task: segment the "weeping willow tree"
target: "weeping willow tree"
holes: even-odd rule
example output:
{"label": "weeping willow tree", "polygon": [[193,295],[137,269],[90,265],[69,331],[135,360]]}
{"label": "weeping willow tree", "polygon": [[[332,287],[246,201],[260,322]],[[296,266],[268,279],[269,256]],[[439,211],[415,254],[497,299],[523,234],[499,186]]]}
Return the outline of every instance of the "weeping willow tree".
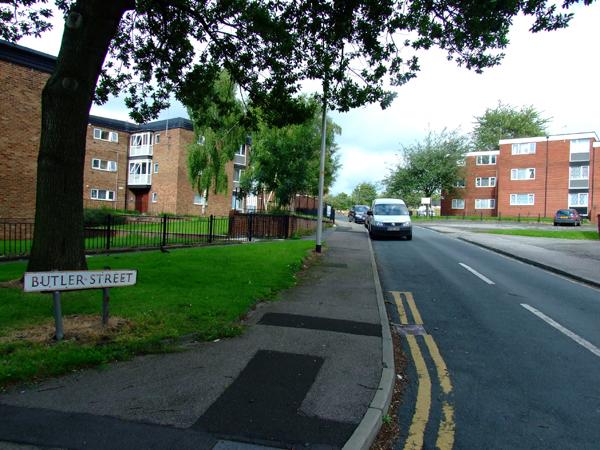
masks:
{"label": "weeping willow tree", "polygon": [[193,100],[188,106],[188,112],[194,126],[195,142],[188,147],[188,175],[194,189],[208,201],[210,193],[216,194],[226,192],[228,187],[228,178],[225,170],[226,164],[234,158],[235,150],[245,142],[245,125],[246,115],[242,102],[236,97],[237,87],[226,70],[222,70],[216,82],[204,90],[201,95],[195,96]]}

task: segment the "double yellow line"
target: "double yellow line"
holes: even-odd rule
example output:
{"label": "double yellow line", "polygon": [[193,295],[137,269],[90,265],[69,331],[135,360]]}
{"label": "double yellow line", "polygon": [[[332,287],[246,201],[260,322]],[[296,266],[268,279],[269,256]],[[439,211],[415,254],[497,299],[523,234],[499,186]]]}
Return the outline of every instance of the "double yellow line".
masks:
{"label": "double yellow line", "polygon": [[[431,407],[431,391],[432,383],[426,363],[415,336],[407,335],[406,337],[412,358],[414,362],[418,378],[417,400],[413,417],[405,444],[404,450],[422,450],[424,443],[424,434],[429,418]],[[438,430],[436,445],[440,450],[449,450],[453,448],[455,431],[454,408],[449,397],[452,391],[452,384],[446,365],[432,336],[425,333],[423,337],[427,348],[436,368],[438,381],[443,394],[442,411],[442,418]],[[401,325],[409,325],[409,319],[403,303],[407,304],[411,313],[414,325],[423,325],[422,319],[411,292],[403,292],[391,291],[399,315]]]}

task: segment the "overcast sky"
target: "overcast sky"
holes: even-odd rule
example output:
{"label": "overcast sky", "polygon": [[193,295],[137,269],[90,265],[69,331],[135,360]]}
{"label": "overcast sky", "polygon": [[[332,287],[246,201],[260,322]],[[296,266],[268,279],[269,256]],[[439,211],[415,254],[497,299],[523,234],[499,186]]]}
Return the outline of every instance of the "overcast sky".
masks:
{"label": "overcast sky", "polygon": [[[423,138],[428,130],[459,129],[464,133],[470,133],[473,125],[473,117],[496,105],[498,101],[518,107],[532,105],[546,116],[552,118],[549,128],[551,134],[584,132],[593,131],[600,135],[600,66],[598,50],[600,17],[600,4],[595,3],[590,7],[574,7],[575,17],[568,29],[544,33],[532,34],[528,32],[531,20],[520,18],[516,19],[510,35],[510,44],[505,52],[506,56],[501,65],[477,75],[446,60],[444,53],[434,49],[420,57],[421,70],[417,78],[396,90],[398,95],[392,106],[382,112],[377,104],[362,108],[343,114],[332,114],[334,121],[342,127],[342,135],[337,138],[342,165],[337,179],[331,190],[334,195],[341,192],[351,193],[355,186],[362,181],[378,183],[397,162],[400,148]],[[58,53],[62,30],[58,28],[41,39],[23,39],[20,44],[54,55]],[[121,101],[112,101],[101,107],[93,106],[92,114],[128,120],[127,111]],[[174,105],[162,114],[161,118],[185,116],[185,110],[180,106]]]}

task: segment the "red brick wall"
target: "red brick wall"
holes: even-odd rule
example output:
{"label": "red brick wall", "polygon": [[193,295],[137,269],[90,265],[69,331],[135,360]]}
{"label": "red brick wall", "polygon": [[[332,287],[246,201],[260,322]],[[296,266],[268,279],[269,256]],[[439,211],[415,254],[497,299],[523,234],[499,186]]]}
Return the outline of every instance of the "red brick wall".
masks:
{"label": "red brick wall", "polygon": [[37,161],[41,123],[41,112],[40,95],[49,75],[36,70],[23,67],[0,60],[0,131],[0,190],[0,218],[32,218],[35,214],[35,200]]}
{"label": "red brick wall", "polygon": [[589,217],[592,221],[596,221],[600,212],[600,142],[597,147],[593,147],[590,158],[590,196],[589,200],[590,212]]}
{"label": "red brick wall", "polygon": [[[497,187],[476,187],[476,178],[481,177],[496,177],[496,186],[498,186],[498,165],[476,165],[476,156],[467,156],[465,160],[464,172],[465,188],[457,188],[451,193],[445,194],[441,202],[441,215],[453,215],[460,216],[465,215],[470,216],[475,215],[492,216],[496,215],[497,207],[493,209],[475,209],[475,199],[496,199],[496,193]],[[452,209],[452,199],[464,199],[464,209]]]}
{"label": "red brick wall", "polygon": [[[86,140],[86,152],[84,174],[84,183],[83,196],[85,208],[99,208],[122,209],[126,209],[126,177],[128,169],[127,156],[129,137],[128,133],[92,125],[88,125]],[[96,139],[92,136],[94,128],[99,128],[103,130],[117,132],[118,134],[118,143]],[[117,172],[113,172],[95,169],[92,168],[92,159],[98,159],[117,162]],[[91,189],[101,189],[110,190],[115,192],[115,201],[95,200],[91,199]]]}

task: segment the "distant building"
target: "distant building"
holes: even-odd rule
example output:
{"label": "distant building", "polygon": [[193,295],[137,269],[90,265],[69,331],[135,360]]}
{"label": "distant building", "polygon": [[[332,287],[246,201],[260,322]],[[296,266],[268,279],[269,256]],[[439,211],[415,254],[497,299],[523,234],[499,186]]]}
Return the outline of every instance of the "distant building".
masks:
{"label": "distant building", "polygon": [[600,212],[600,161],[598,157],[600,150],[600,141],[595,133],[575,133],[562,135],[501,140],[499,151],[472,152],[465,155],[464,185],[443,196],[442,215],[481,215],[521,217],[552,217],[559,208],[576,208],[580,213],[594,221]]}
{"label": "distant building", "polygon": [[[229,184],[226,194],[208,194],[208,200],[192,189],[187,170],[187,147],[195,139],[191,120],[180,118],[157,121],[141,125],[90,115],[86,143],[86,155],[83,192],[84,206],[90,208],[103,207],[112,209],[135,210],[144,213],[163,213],[205,215],[227,215],[231,209],[245,209],[246,199],[237,197],[240,176],[246,168],[250,142],[241,143],[234,159],[225,166]],[[41,122],[41,92],[55,65],[54,57],[0,40],[0,158],[0,218],[32,218],[35,214],[36,174]],[[255,198],[249,198],[250,202],[258,203]]]}

